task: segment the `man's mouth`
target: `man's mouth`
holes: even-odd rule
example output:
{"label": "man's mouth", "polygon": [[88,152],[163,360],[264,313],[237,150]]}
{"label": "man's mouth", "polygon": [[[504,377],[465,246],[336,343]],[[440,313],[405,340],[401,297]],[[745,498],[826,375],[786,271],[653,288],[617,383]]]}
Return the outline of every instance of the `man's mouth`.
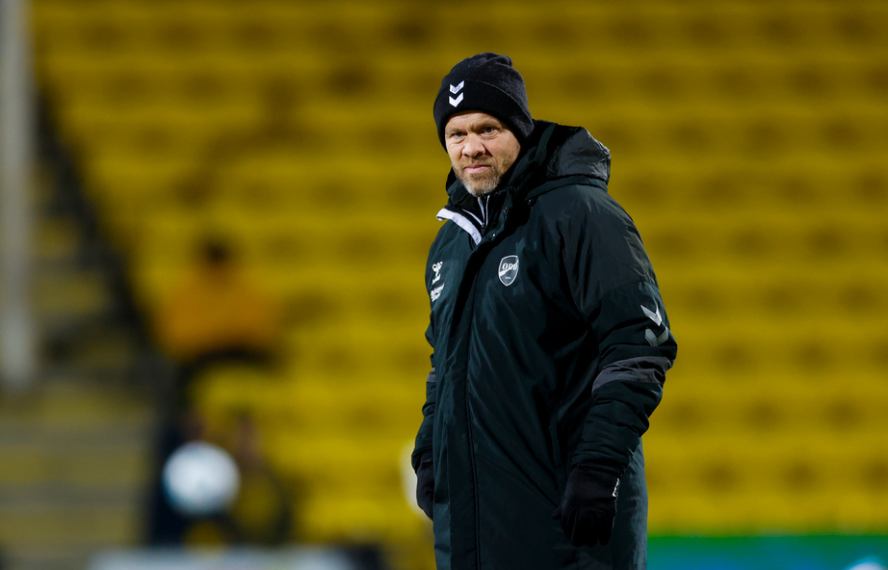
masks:
{"label": "man's mouth", "polygon": [[490,165],[486,164],[473,164],[465,167],[464,170],[467,174],[477,174],[485,171],[491,167]]}

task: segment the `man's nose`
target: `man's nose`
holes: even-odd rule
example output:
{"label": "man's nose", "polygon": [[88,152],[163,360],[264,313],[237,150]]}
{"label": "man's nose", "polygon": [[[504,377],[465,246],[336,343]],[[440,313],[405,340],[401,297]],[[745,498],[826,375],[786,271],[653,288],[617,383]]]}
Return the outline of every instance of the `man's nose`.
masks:
{"label": "man's nose", "polygon": [[468,157],[476,157],[484,153],[485,149],[478,137],[469,134],[463,147],[463,154]]}

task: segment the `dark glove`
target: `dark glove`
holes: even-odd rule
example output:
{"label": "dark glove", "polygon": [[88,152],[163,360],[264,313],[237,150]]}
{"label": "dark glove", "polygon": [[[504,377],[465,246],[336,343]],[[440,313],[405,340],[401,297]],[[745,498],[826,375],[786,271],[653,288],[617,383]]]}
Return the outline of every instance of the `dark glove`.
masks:
{"label": "dark glove", "polygon": [[593,546],[599,543],[606,545],[610,540],[613,530],[620,477],[599,467],[580,464],[571,472],[560,506],[552,517],[560,520],[563,530],[574,546]]}
{"label": "dark glove", "polygon": [[419,466],[416,472],[417,478],[416,496],[417,504],[430,519],[433,519],[434,478],[434,473],[432,457],[431,453],[424,453],[420,460]]}

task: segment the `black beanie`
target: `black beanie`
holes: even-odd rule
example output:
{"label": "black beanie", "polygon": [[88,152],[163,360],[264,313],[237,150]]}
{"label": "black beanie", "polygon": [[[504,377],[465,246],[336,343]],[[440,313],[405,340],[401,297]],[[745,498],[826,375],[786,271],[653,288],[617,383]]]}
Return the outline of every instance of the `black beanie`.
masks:
{"label": "black beanie", "polygon": [[457,63],[443,80],[434,105],[434,116],[442,146],[446,146],[444,139],[444,130],[448,121],[453,115],[466,111],[484,112],[495,117],[504,123],[514,134],[520,143],[524,142],[533,130],[533,120],[529,111],[525,85],[522,77],[514,67],[509,57],[488,52],[467,58]]}

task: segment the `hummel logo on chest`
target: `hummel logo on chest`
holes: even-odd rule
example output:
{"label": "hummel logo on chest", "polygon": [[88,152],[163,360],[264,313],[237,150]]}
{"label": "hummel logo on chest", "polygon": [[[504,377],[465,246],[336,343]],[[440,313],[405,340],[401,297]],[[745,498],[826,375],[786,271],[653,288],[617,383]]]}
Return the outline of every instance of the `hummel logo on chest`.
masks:
{"label": "hummel logo on chest", "polygon": [[[435,275],[434,279],[431,282],[431,286],[441,280],[441,276],[440,272],[443,265],[443,261],[439,261],[430,266]],[[444,282],[436,287],[432,288],[429,293],[431,302],[435,302],[441,296],[444,286]]]}

